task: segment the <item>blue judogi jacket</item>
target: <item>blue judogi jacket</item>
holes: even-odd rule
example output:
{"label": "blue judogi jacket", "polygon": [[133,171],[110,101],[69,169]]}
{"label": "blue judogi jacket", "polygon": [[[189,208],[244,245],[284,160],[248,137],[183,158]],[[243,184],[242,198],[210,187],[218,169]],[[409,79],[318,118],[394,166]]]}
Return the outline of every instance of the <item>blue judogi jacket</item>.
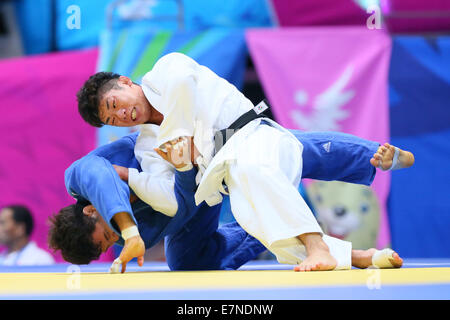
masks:
{"label": "blue judogi jacket", "polygon": [[[174,189],[179,209],[173,218],[154,210],[148,205],[140,200],[130,204],[130,189],[127,183],[121,180],[111,164],[142,170],[134,155],[134,148],[138,133],[136,132],[109,144],[99,147],[82,158],[74,162],[65,172],[65,184],[68,191],[73,197],[90,201],[111,228],[120,236],[120,231],[112,219],[115,214],[121,212],[128,212],[137,225],[146,248],[151,248],[166,236],[166,258],[170,268],[187,270],[200,269],[235,269],[244,263],[254,258],[259,253],[265,250],[261,243],[249,235],[236,223],[231,223],[218,229],[218,220],[220,212],[220,205],[211,207],[204,203],[195,207],[194,195],[196,188],[195,177],[197,172],[196,168],[183,172],[176,171]],[[121,237],[116,244],[123,245],[124,241]]]}

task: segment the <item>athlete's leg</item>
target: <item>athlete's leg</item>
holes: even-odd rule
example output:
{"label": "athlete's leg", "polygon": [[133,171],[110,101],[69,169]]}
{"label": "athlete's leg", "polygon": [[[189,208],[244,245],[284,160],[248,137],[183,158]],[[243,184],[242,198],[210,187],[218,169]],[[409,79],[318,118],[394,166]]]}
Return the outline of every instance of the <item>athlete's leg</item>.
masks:
{"label": "athlete's leg", "polygon": [[376,169],[371,165],[370,160],[379,147],[379,143],[367,140],[348,134],[337,132],[304,132],[296,130],[289,130],[303,145],[303,163],[302,178],[306,178],[329,181],[335,180],[366,185],[370,185],[375,177]]}

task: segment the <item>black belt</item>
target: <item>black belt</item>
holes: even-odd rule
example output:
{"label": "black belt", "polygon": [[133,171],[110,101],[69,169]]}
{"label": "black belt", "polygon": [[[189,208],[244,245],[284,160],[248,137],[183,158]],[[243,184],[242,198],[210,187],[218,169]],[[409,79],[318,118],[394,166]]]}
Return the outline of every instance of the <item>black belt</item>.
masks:
{"label": "black belt", "polygon": [[217,153],[230,138],[234,134],[240,129],[250,122],[258,118],[268,117],[264,112],[269,109],[269,105],[265,99],[262,101],[252,109],[242,115],[229,126],[228,128],[217,131],[214,136],[215,144],[215,153]]}

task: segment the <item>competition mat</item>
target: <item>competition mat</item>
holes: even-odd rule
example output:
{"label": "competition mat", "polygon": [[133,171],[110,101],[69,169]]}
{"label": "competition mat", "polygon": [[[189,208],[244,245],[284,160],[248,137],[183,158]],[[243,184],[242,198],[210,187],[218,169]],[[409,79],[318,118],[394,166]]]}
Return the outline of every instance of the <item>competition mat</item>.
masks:
{"label": "competition mat", "polygon": [[429,300],[450,300],[450,259],[404,259],[404,266],[400,269],[356,269],[341,271],[313,272],[293,272],[293,266],[279,264],[275,261],[252,261],[235,271],[170,271],[165,263],[146,262],[142,268],[132,262],[127,265],[127,272],[123,274],[108,274],[110,263],[98,263],[85,266],[78,266],[67,264],[57,264],[52,266],[32,267],[0,267],[0,300],[86,300],[230,300],[370,300],[407,300],[412,299]]}

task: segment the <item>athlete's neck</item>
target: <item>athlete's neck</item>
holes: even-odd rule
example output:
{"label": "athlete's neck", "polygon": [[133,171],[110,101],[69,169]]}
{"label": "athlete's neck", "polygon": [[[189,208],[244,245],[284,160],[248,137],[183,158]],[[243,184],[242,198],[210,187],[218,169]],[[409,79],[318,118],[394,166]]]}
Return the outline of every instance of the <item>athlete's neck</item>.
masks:
{"label": "athlete's neck", "polygon": [[155,124],[159,126],[162,122],[164,120],[164,116],[158,111],[149,103],[150,113],[150,115],[148,123]]}

